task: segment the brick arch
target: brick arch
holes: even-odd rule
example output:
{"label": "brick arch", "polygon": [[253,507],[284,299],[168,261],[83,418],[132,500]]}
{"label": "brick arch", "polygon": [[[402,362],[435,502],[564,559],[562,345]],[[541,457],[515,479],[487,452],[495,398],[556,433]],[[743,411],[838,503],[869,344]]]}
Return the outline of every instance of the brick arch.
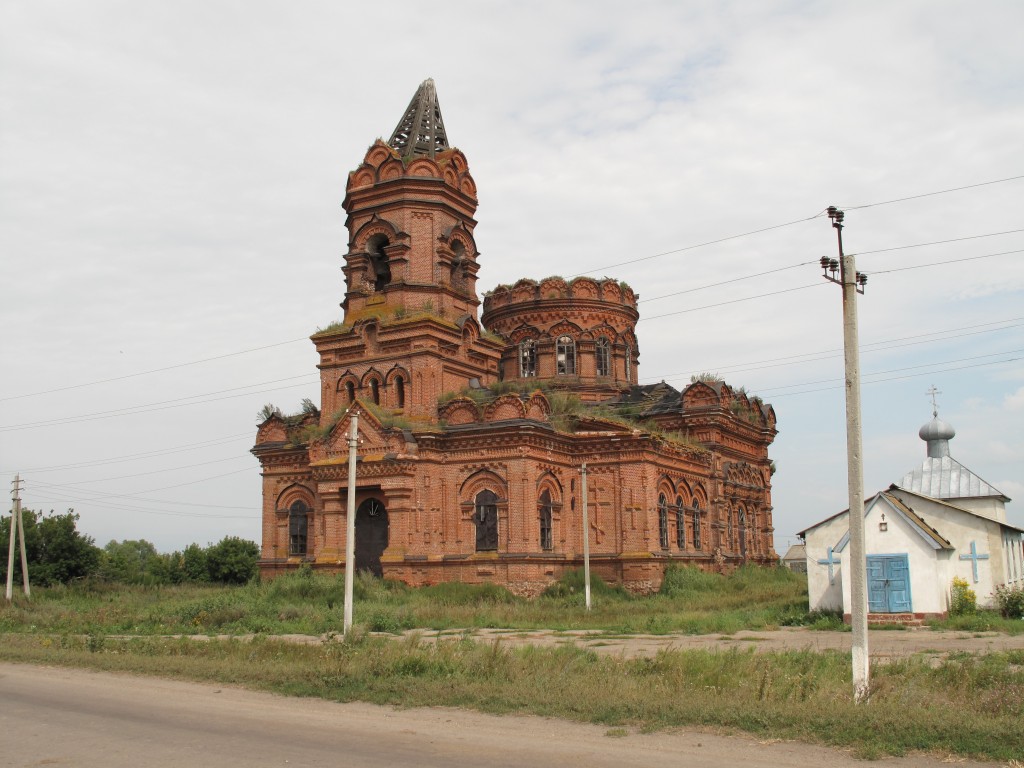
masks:
{"label": "brick arch", "polygon": [[372,236],[383,234],[393,243],[400,237],[401,233],[399,229],[391,222],[375,215],[371,220],[361,226],[354,234],[352,238],[353,247],[357,250],[365,250],[367,244]]}
{"label": "brick arch", "polygon": [[529,339],[535,340],[540,338],[541,334],[538,328],[524,323],[511,331],[508,338],[514,343],[518,344],[523,341]]}
{"label": "brick arch", "polygon": [[552,503],[560,506],[563,498],[563,491],[561,483],[557,477],[548,469],[537,478],[536,485],[537,496],[539,499],[544,490],[548,490],[551,495]]}
{"label": "brick arch", "polygon": [[439,178],[442,176],[440,168],[435,161],[425,157],[421,157],[412,161],[405,169],[405,173],[409,176],[432,178]]}
{"label": "brick arch", "polygon": [[658,480],[656,487],[656,492],[660,494],[664,493],[666,497],[671,501],[676,496],[676,485],[668,475],[662,475]]}
{"label": "brick arch", "polygon": [[564,335],[571,336],[575,341],[581,337],[583,330],[580,326],[564,318],[548,328],[545,335],[553,339]]}
{"label": "brick arch", "polygon": [[457,397],[439,408],[438,417],[452,426],[479,422],[481,418],[479,406],[474,401],[467,397]]}
{"label": "brick arch", "polygon": [[275,509],[279,512],[287,512],[296,501],[302,501],[306,504],[310,511],[313,511],[315,503],[315,494],[311,489],[300,483],[292,483],[279,492],[275,504]]}
{"label": "brick arch", "polygon": [[486,406],[484,410],[484,421],[491,422],[525,418],[527,413],[525,405],[518,394],[510,393],[498,397]]}
{"label": "brick arch", "polygon": [[483,468],[475,471],[466,478],[460,487],[459,494],[460,501],[464,506],[468,501],[471,505],[481,491],[489,490],[497,494],[499,506],[507,506],[508,492],[507,482],[497,473],[491,469]]}
{"label": "brick arch", "polygon": [[684,479],[680,479],[676,486],[676,495],[682,497],[684,504],[688,507],[692,502],[693,492],[688,482]]}

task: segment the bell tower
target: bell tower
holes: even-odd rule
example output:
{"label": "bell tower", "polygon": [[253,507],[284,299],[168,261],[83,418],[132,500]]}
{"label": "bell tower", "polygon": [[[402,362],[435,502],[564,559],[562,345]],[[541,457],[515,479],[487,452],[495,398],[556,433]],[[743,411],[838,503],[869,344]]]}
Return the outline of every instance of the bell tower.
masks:
{"label": "bell tower", "polygon": [[434,419],[438,395],[465,387],[472,378],[486,383],[497,378],[501,343],[483,334],[477,316],[480,303],[476,290],[479,255],[473,235],[477,205],[476,188],[463,152],[449,146],[434,83],[429,78],[420,85],[387,143],[378,139],[367,151],[362,163],[349,174],[344,203],[349,241],[343,269],[345,286],[343,322],[313,336],[319,354],[322,386],[322,412],[326,418],[356,398],[417,419]]}

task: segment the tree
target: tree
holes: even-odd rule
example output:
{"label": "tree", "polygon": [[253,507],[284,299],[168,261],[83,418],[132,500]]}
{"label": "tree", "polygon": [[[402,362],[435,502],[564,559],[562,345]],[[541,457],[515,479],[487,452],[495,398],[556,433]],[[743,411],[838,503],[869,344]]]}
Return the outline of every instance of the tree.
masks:
{"label": "tree", "polygon": [[[92,538],[77,531],[77,523],[79,516],[70,509],[65,514],[54,514],[52,510],[48,515],[31,510],[22,510],[27,558],[31,583],[41,586],[64,583],[93,574],[99,568],[101,550],[95,546]],[[7,515],[0,523],[0,539],[5,545],[9,543],[11,518]],[[16,556],[14,570],[15,581],[21,578],[20,558]],[[4,574],[6,579],[6,561],[3,562]]]}
{"label": "tree", "polygon": [[211,580],[231,584],[245,584],[256,575],[259,550],[254,542],[231,536],[227,536],[219,542],[207,548],[206,553],[207,569]]}
{"label": "tree", "polygon": [[208,581],[210,577],[207,562],[207,551],[194,543],[187,546],[182,554],[182,569],[184,573],[184,577],[189,581],[203,582]]}
{"label": "tree", "polygon": [[154,563],[160,558],[153,543],[143,540],[125,540],[121,542],[112,539],[104,548],[99,574],[107,579],[124,583],[141,583],[146,580],[146,575],[150,573]]}

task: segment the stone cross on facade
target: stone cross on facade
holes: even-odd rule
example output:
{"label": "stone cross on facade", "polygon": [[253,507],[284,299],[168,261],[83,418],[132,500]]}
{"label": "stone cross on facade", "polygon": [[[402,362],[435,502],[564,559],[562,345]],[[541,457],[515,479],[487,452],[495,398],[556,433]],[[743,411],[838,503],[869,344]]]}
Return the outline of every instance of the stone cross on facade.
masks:
{"label": "stone cross on facade", "polygon": [[959,555],[960,561],[968,560],[972,560],[972,565],[973,579],[974,583],[978,583],[979,579],[978,572],[978,560],[988,560],[990,555],[978,554],[976,548],[976,542],[972,540],[970,543],[970,555],[964,554]]}
{"label": "stone cross on facade", "polygon": [[841,560],[834,559],[834,552],[832,546],[827,549],[828,558],[816,560],[818,564],[828,565],[828,568],[830,581],[830,585],[834,585],[834,566],[840,564]]}

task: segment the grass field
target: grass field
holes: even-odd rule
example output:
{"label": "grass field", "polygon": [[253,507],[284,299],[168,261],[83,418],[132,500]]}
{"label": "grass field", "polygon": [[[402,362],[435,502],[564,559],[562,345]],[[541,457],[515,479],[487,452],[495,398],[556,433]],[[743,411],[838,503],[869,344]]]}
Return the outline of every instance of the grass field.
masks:
{"label": "grass field", "polygon": [[[243,685],[286,694],[407,706],[448,705],[496,713],[522,712],[639,729],[698,726],[750,732],[764,738],[796,739],[847,747],[868,758],[918,751],[1007,761],[1024,759],[1024,651],[954,656],[942,661],[913,657],[873,667],[870,703],[852,705],[849,656],[832,652],[663,651],[652,658],[605,657],[574,646],[511,648],[461,637],[435,644],[413,637],[396,641],[368,635],[367,630],[394,631],[411,627],[438,629],[484,627],[575,629],[602,629],[611,633],[664,632],[726,633],[804,623],[836,629],[836,617],[807,615],[803,582],[788,572],[751,569],[726,577],[687,571],[672,573],[664,594],[637,599],[605,586],[595,588],[595,610],[584,612],[578,582],[570,577],[543,599],[519,601],[500,588],[453,584],[418,590],[365,578],[356,582],[356,629],[345,640],[307,646],[279,641],[268,635],[292,633],[321,634],[340,630],[344,582],[306,572],[247,587],[128,588],[97,584],[37,591],[30,602],[20,600],[0,610],[0,660],[69,665]],[[175,634],[255,634],[255,638],[203,642],[167,636]],[[990,623],[1001,621],[986,614],[974,620]]]}

